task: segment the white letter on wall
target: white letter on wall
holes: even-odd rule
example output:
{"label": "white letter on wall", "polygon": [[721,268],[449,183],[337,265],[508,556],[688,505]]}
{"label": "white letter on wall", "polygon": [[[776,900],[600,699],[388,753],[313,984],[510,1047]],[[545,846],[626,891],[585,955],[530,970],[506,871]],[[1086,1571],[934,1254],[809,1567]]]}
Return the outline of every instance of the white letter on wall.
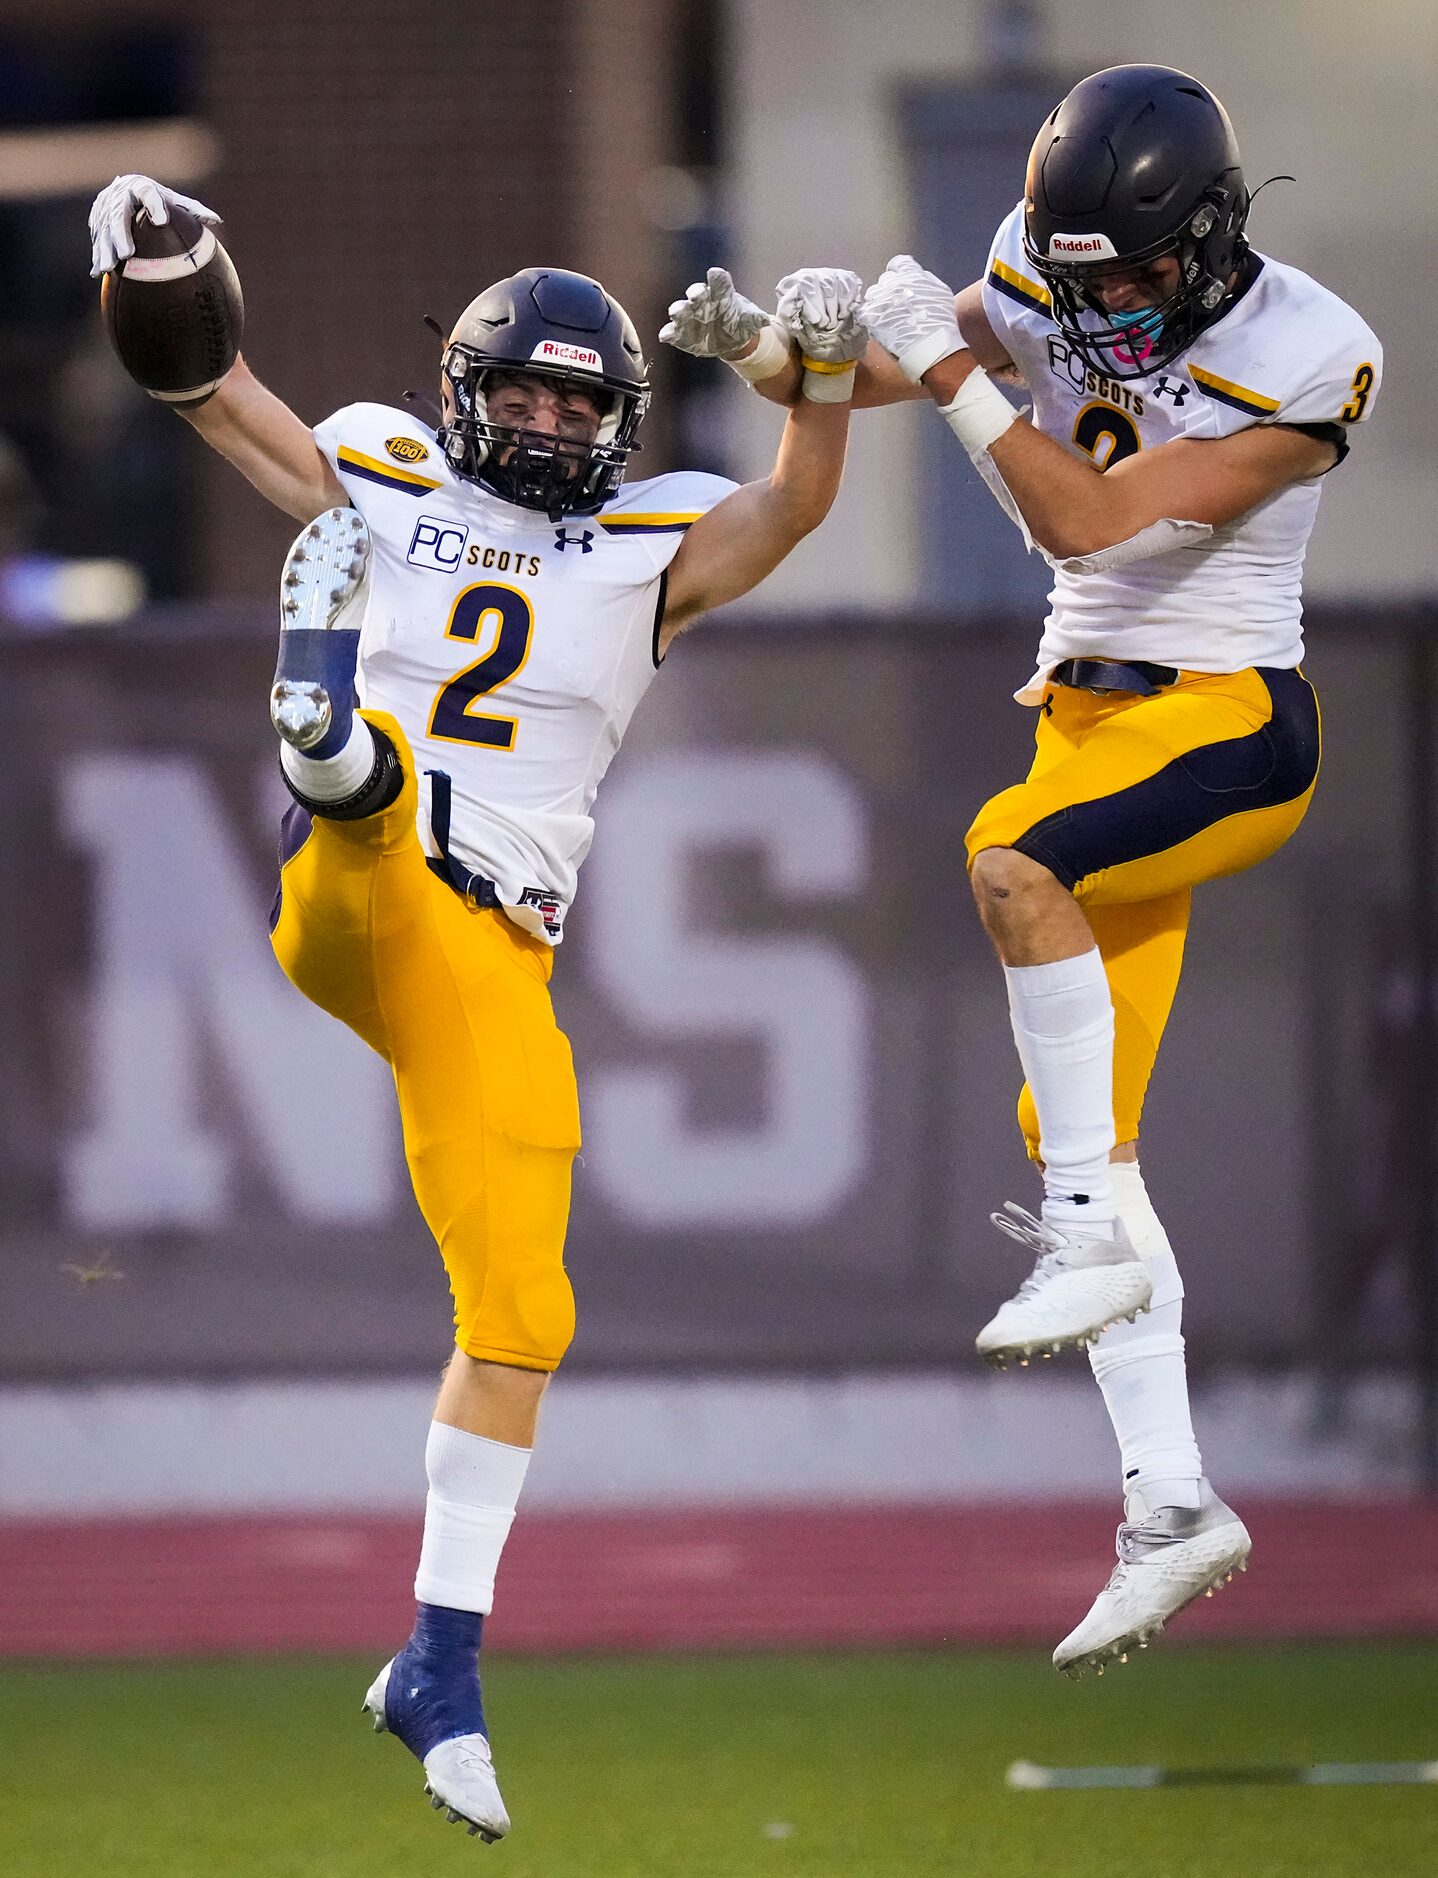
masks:
{"label": "white letter on wall", "polygon": [[694,928],[686,916],[689,870],[699,855],[738,844],[760,847],[774,894],[805,900],[855,894],[863,886],[866,864],[863,804],[846,776],[824,758],[808,753],[735,751],[663,755],[633,762],[605,790],[603,831],[586,878],[594,931],[590,962],[611,1000],[632,1026],[658,1038],[761,1037],[766,1049],[766,1112],[751,1128],[698,1128],[687,1118],[683,1078],[670,1070],[610,1070],[593,1077],[586,1098],[588,1160],[614,1205],[645,1227],[798,1226],[824,1218],[852,1192],[867,1171],[868,1022],[863,977],[837,945],[823,938],[715,936]]}
{"label": "white letter on wall", "polygon": [[208,1126],[199,1083],[202,1032],[227,1072],[226,1092],[244,1116],[243,1144],[257,1154],[282,1203],[297,1219],[351,1221],[386,1217],[395,1199],[397,1152],[392,1079],[384,1065],[357,1038],[287,985],[268,947],[262,902],[235,851],[231,832],[200,764],[177,757],[105,756],[85,759],[65,777],[64,808],[69,835],[88,850],[94,862],[96,958],[88,1031],[92,1062],[90,1128],[66,1153],[67,1206],[76,1219],[95,1227],[218,1224],[228,1212],[237,1145]]}

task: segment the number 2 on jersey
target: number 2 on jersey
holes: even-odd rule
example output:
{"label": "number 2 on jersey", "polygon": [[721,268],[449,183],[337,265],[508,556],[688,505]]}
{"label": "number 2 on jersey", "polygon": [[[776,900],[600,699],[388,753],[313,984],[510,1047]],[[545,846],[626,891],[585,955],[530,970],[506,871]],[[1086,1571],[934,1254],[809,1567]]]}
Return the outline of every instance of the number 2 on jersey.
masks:
{"label": "number 2 on jersey", "polygon": [[516,718],[473,711],[474,701],[491,694],[518,675],[528,656],[535,622],[531,602],[521,591],[496,582],[467,587],[455,600],[446,629],[446,637],[474,642],[493,631],[493,644],[482,658],[465,668],[441,688],[431,712],[429,730],[431,736],[506,751],[513,750],[518,727]]}

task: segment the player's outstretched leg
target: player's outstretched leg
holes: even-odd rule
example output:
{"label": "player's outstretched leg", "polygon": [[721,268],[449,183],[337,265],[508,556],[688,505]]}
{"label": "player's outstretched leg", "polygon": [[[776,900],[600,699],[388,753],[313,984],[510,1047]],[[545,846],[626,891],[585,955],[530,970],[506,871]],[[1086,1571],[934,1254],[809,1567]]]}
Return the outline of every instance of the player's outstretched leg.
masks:
{"label": "player's outstretched leg", "polygon": [[1044,1187],[1041,1219],[1010,1202],[991,1218],[1035,1255],[1035,1265],[1015,1296],[1003,1305],[975,1339],[979,1353],[995,1366],[1051,1354],[1065,1345],[1086,1343],[1109,1326],[1148,1307],[1151,1281],[1117,1214],[1109,1170],[1116,1139],[1113,1096],[1114,1007],[1102,958],[1084,914],[1051,869],[1006,846],[984,846],[983,826],[993,804],[970,831],[973,888],[983,921],[1004,966],[1014,1040],[1037,1113]]}
{"label": "player's outstretched leg", "polygon": [[1101,1673],[1110,1659],[1126,1661],[1129,1650],[1145,1647],[1169,1618],[1203,1594],[1211,1595],[1246,1565],[1252,1542],[1243,1521],[1216,1495],[1206,1478],[1199,1479],[1197,1507],[1164,1506],[1119,1526],[1117,1538],[1118,1565],[1083,1622],[1060,1643],[1053,1656],[1055,1667],[1075,1677],[1090,1667]]}
{"label": "player's outstretched leg", "polygon": [[281,633],[270,708],[272,724],[282,740],[281,767],[291,791],[304,808],[335,820],[359,819],[379,811],[397,796],[404,780],[392,743],[356,715],[355,676],[371,546],[367,525],[355,509],[336,508],[319,515],[300,532],[287,555],[281,579]]}
{"label": "player's outstretched leg", "polygon": [[1126,1523],[1119,1530],[1119,1566],[1085,1618],[1055,1652],[1055,1665],[1076,1675],[1085,1667],[1099,1668],[1145,1642],[1202,1591],[1216,1587],[1247,1561],[1251,1540],[1240,1519],[1215,1496],[1206,1479],[1190,1413],[1182,1321],[1183,1283],[1169,1240],[1148,1196],[1139,1164],[1136,1160],[1115,1164],[1111,1172],[1119,1213],[1154,1282],[1151,1308],[1134,1324],[1121,1324],[1105,1332],[1090,1350],[1090,1363],[1119,1443]]}
{"label": "player's outstretched leg", "polygon": [[[495,1577],[530,1460],[531,1448],[480,1436],[435,1419],[426,1445],[427,1501],[421,1556],[414,1586],[418,1603],[415,1627],[406,1645],[378,1676],[363,1701],[377,1731],[393,1733],[423,1764],[431,1805],[490,1843],[506,1834],[511,1824],[496,1780],[481,1694],[479,1660],[484,1618],[493,1608]],[[521,1400],[527,1411],[519,1418],[530,1428],[546,1376],[474,1361],[456,1352],[436,1412],[454,1412],[458,1403],[474,1404],[486,1388],[501,1387],[512,1411]]]}

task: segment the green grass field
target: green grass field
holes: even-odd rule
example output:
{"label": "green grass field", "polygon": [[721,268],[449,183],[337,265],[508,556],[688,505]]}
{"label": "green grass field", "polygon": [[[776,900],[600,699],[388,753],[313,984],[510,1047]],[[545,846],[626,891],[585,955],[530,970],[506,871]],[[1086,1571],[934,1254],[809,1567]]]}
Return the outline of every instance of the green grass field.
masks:
{"label": "green grass field", "polygon": [[0,1674],[0,1870],[6,1878],[401,1878],[466,1872],[509,1878],[918,1878],[946,1873],[1001,1878],[1401,1878],[1438,1873],[1438,1788],[1318,1790],[1238,1787],[1119,1793],[1009,1793],[1001,1778],[1009,1761],[1216,1764],[1438,1758],[1438,1645],[1167,1651],[1076,1686],[1054,1675],[1039,1652],[492,1662],[486,1678],[497,1756],[516,1830],[500,1847],[484,1848],[422,1803],[420,1770],[393,1741],[372,1736],[357,1711],[374,1664],[323,1659],[81,1667],[7,1666]]}

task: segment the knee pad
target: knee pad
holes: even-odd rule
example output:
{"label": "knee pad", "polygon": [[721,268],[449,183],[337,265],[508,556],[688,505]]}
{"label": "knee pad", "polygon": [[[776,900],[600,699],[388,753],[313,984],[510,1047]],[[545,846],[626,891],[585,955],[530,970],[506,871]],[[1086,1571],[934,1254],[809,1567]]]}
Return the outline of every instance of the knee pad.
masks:
{"label": "knee pad", "polygon": [[507,1274],[502,1268],[490,1270],[479,1297],[467,1313],[457,1307],[457,1346],[470,1357],[550,1371],[558,1367],[575,1333],[575,1308],[572,1286],[561,1262],[549,1267],[534,1267]]}

